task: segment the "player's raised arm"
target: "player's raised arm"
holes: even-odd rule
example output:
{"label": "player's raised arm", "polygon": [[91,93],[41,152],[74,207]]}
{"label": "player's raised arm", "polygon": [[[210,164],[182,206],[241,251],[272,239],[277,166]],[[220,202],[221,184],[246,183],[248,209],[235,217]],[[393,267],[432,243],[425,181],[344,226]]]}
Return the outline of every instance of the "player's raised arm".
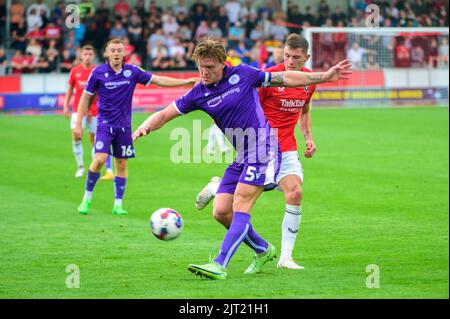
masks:
{"label": "player's raised arm", "polygon": [[162,127],[166,123],[171,120],[181,115],[176,109],[173,102],[162,110],[155,113],[150,116],[144,121],[132,135],[134,141],[140,137],[148,135],[152,131],[154,131]]}
{"label": "player's raised arm", "polygon": [[94,95],[91,95],[84,91],[81,97],[78,107],[77,117],[76,124],[74,131],[74,134],[75,138],[81,139],[82,137],[82,120],[84,115],[86,115],[92,102]]}
{"label": "player's raised arm", "polygon": [[342,79],[349,79],[352,73],[351,69],[352,66],[347,59],[341,61],[337,64],[325,72],[307,72],[295,71],[273,72],[271,74],[271,78],[269,84],[271,86],[300,87],[308,85],[317,84],[328,82],[333,82]]}
{"label": "player's raised arm", "polygon": [[195,85],[195,83],[199,81],[199,78],[197,78],[179,79],[165,76],[153,75],[151,82],[151,83],[155,84],[159,86],[167,87],[184,86],[191,86]]}

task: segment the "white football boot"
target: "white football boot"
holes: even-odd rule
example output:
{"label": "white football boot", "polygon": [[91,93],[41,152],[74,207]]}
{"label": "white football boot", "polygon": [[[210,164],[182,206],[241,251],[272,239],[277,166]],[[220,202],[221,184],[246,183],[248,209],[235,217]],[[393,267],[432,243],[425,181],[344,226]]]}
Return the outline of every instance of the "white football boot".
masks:
{"label": "white football boot", "polygon": [[280,259],[277,264],[277,268],[280,269],[291,269],[300,270],[304,269],[304,267],[299,265],[291,258],[287,258],[285,259]]}
{"label": "white football boot", "polygon": [[195,207],[199,210],[200,210],[204,209],[213,198],[214,198],[221,181],[220,177],[216,176],[211,178],[210,182],[198,193],[196,198]]}
{"label": "white football boot", "polygon": [[83,177],[84,173],[84,168],[85,167],[81,166],[79,168],[78,166],[75,176],[76,178],[80,178]]}

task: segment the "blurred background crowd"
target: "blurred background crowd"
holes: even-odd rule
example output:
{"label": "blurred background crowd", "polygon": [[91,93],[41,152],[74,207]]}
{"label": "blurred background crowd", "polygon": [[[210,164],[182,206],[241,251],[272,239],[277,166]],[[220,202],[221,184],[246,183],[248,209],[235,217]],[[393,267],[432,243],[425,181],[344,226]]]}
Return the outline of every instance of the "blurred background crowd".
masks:
{"label": "blurred background crowd", "polygon": [[[68,28],[66,22],[67,17],[66,8],[70,1],[58,1],[51,8],[42,0],[26,5],[19,0],[14,0],[8,9],[4,0],[0,0],[0,74],[69,72],[72,67],[79,63],[79,48],[87,43],[93,45],[101,56],[104,44],[112,37],[121,37],[126,42],[127,62],[145,67],[150,70],[189,70],[196,69],[191,57],[195,44],[210,36],[222,39],[227,49],[229,65],[236,65],[243,62],[262,69],[279,61],[279,49],[290,32],[302,33],[303,29],[311,26],[336,27],[364,27],[366,5],[373,2],[381,7],[380,26],[391,27],[448,27],[448,1],[430,0],[352,1],[346,10],[333,4],[332,0],[322,0],[301,10],[298,4],[288,0],[287,10],[283,11],[279,0],[272,0],[256,2],[249,0],[208,1],[198,0],[189,5],[180,0],[174,5],[162,7],[158,1],[136,0],[132,6],[126,0],[92,2],[85,0],[75,2],[80,8],[80,25],[75,28]],[[358,69],[375,69],[385,67],[412,67],[417,66],[438,67],[443,64],[448,64],[448,39],[435,37],[393,37],[378,35],[360,35],[337,33],[316,34],[320,45],[315,47],[314,68],[326,68],[346,55]],[[9,9],[10,25],[6,27],[6,17]],[[390,54],[395,54],[395,59],[390,58]]]}

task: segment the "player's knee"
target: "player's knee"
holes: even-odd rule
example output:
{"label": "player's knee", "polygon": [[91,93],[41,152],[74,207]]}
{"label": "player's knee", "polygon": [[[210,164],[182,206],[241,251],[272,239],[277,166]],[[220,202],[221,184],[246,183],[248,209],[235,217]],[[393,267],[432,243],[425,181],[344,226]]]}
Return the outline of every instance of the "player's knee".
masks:
{"label": "player's knee", "polygon": [[302,196],[302,190],[300,185],[295,185],[287,190],[285,193],[286,202],[292,204],[296,205],[300,205],[301,204]]}
{"label": "player's knee", "polygon": [[231,223],[233,212],[228,209],[226,209],[219,207],[215,207],[213,211],[213,215],[215,219],[226,227],[230,227],[229,226]]}
{"label": "player's knee", "polygon": [[102,167],[105,163],[106,162],[106,158],[102,156],[95,156],[94,161],[93,160],[94,165],[98,167]]}

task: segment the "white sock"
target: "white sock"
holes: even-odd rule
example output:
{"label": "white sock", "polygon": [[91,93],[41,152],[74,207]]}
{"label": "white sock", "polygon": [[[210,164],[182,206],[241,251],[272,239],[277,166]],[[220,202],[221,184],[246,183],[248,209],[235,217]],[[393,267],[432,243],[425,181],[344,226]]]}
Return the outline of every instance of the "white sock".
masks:
{"label": "white sock", "polygon": [[87,191],[86,189],[84,196],[84,200],[92,200],[92,193],[94,192],[90,191]]}
{"label": "white sock", "polygon": [[83,152],[82,141],[80,140],[78,141],[72,141],[73,151],[77,164],[78,167],[80,167],[84,166],[83,157]]}
{"label": "white sock", "polygon": [[114,202],[114,206],[122,206],[122,199],[120,199],[116,198]]}
{"label": "white sock", "polygon": [[291,258],[297,235],[300,226],[302,215],[301,206],[298,206],[286,204],[286,209],[284,217],[282,224],[282,233],[281,254],[280,259]]}

